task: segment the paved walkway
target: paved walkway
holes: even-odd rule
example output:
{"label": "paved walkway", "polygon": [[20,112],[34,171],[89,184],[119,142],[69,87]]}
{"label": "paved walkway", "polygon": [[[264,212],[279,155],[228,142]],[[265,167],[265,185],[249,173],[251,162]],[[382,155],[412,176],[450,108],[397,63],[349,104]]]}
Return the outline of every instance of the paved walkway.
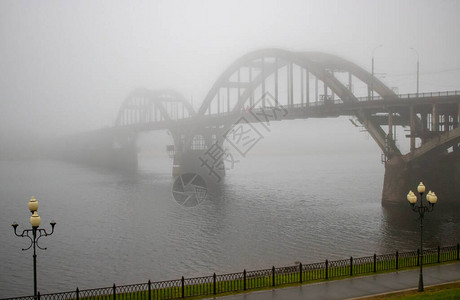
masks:
{"label": "paved walkway", "polygon": [[[348,299],[416,288],[418,287],[419,269],[415,269],[375,275],[349,278],[341,280],[336,280],[293,287],[280,288],[269,290],[250,292],[243,294],[211,298],[208,299],[233,300],[247,300],[286,299]],[[449,282],[460,281],[460,263],[454,263],[445,265],[429,266],[423,267],[424,282],[424,286],[436,285]]]}

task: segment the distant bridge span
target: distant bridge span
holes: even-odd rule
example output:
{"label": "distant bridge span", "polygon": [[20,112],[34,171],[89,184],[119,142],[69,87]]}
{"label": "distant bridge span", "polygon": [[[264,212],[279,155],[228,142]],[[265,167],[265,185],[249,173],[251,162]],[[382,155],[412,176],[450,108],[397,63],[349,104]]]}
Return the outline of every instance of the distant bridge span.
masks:
{"label": "distant bridge span", "polygon": [[188,118],[195,116],[195,113],[190,103],[179,93],[172,90],[165,89],[163,90],[151,90],[143,88],[139,88],[131,92],[126,98],[119,110],[115,123],[115,127],[125,126],[127,125],[148,123],[162,121],[170,121]]}
{"label": "distant bridge span", "polygon": [[[177,173],[182,172],[187,160],[191,160],[214,144],[223,144],[226,133],[239,118],[243,117],[249,122],[261,122],[257,118],[253,118],[248,112],[260,112],[283,109],[285,114],[271,121],[318,117],[336,117],[342,115],[354,116],[359,124],[367,130],[382,151],[385,158],[387,173],[390,166],[397,166],[391,176],[403,180],[401,176],[408,176],[411,166],[434,157],[458,157],[460,140],[459,118],[460,110],[460,92],[398,95],[367,71],[355,64],[337,56],[318,52],[295,52],[278,49],[264,49],[249,53],[238,59],[221,74],[209,91],[197,113],[181,94],[170,90],[156,90],[138,89],[129,94],[123,103],[117,117],[115,127],[105,131],[115,132],[117,136],[115,144],[123,148],[134,139],[118,138],[128,132],[132,135],[142,131],[168,129],[174,138],[175,164]],[[410,152],[403,156],[395,141],[395,128],[400,125],[410,127]],[[393,175],[402,168],[409,170],[400,176]],[[393,182],[390,187],[397,185]]]}
{"label": "distant bridge span", "polygon": [[[117,117],[116,126],[130,126],[139,130],[147,130],[175,128],[182,126],[188,128],[195,123],[204,126],[232,125],[238,115],[249,107],[253,109],[267,109],[274,103],[265,103],[264,95],[269,92],[276,101],[275,105],[283,106],[291,112],[289,118],[328,117],[343,115],[354,115],[370,134],[388,159],[402,154],[395,144],[392,127],[396,125],[395,121],[399,119],[399,125],[410,125],[410,106],[424,105],[424,112],[427,105],[442,106],[450,105],[449,110],[451,119],[442,131],[449,131],[458,125],[458,110],[454,105],[459,103],[460,95],[456,92],[444,95],[439,93],[405,95],[406,99],[399,96],[364,69],[349,61],[333,55],[317,52],[293,52],[277,49],[264,49],[246,54],[237,60],[221,74],[209,91],[196,114],[182,95],[170,90],[151,91],[144,89],[135,90],[126,98]],[[415,151],[415,138],[426,140],[427,128],[435,126],[424,121],[421,113],[414,109],[412,118],[411,149]],[[355,81],[367,87],[367,97],[360,97],[352,92]],[[328,104],[326,110],[322,104]],[[331,104],[337,105],[332,109]],[[405,161],[410,160],[407,155]]]}

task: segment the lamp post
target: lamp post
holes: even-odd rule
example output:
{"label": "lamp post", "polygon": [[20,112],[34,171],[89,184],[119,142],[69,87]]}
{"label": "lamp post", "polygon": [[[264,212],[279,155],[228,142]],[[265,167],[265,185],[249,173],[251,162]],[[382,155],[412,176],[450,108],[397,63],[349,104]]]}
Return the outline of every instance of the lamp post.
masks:
{"label": "lamp post", "polygon": [[374,94],[373,81],[374,83],[374,56],[375,50],[383,46],[384,45],[380,44],[372,50],[372,54],[371,69],[372,76],[371,79],[371,100],[373,100]]}
{"label": "lamp post", "polygon": [[416,96],[418,99],[419,91],[419,55],[418,51],[414,48],[413,47],[409,49],[413,50],[416,53],[417,57],[417,72],[416,79],[417,77],[416,81],[417,79],[416,88]]}
{"label": "lamp post", "polygon": [[430,191],[428,193],[426,196],[426,199],[429,204],[428,206],[424,206],[423,195],[425,191],[425,187],[421,181],[417,188],[417,190],[420,195],[420,200],[419,205],[415,205],[417,201],[417,197],[411,190],[406,197],[410,204],[413,211],[419,213],[420,219],[420,268],[419,281],[418,292],[424,292],[423,279],[423,221],[425,213],[433,211],[433,208],[437,201],[437,197],[434,192]]}
{"label": "lamp post", "polygon": [[50,233],[47,233],[45,229],[39,228],[41,222],[40,217],[37,212],[38,208],[38,201],[32,196],[28,204],[28,207],[32,215],[30,218],[30,222],[33,228],[29,229],[25,229],[21,234],[16,233],[18,225],[15,221],[12,225],[15,235],[19,237],[26,237],[30,239],[30,243],[29,247],[21,249],[24,251],[29,249],[33,247],[33,262],[34,284],[34,298],[37,299],[37,282],[36,251],[36,247],[42,250],[46,250],[48,248],[43,248],[38,245],[38,240],[43,236],[48,236],[53,234],[56,222],[52,221],[50,224],[52,229]]}

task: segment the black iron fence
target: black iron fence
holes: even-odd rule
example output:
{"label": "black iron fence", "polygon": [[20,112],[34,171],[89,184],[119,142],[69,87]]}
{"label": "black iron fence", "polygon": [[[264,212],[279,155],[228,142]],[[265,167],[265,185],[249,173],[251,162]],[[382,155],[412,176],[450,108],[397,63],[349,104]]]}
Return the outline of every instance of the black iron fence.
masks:
{"label": "black iron fence", "polygon": [[[296,283],[301,283],[342,277],[375,273],[383,271],[394,270],[419,266],[421,258],[419,249],[415,251],[377,255],[339,260],[308,264],[304,265],[300,262],[298,265],[259,270],[234,273],[191,278],[183,278],[174,280],[127,285],[93,289],[82,290],[76,289],[75,291],[38,295],[38,299],[45,300],[89,299],[100,300],[137,300],[172,299],[200,296],[210,296],[224,293],[278,286]],[[460,260],[460,244],[453,246],[432,248],[423,251],[423,264],[432,264]],[[33,300],[34,296],[7,298],[2,300]]]}

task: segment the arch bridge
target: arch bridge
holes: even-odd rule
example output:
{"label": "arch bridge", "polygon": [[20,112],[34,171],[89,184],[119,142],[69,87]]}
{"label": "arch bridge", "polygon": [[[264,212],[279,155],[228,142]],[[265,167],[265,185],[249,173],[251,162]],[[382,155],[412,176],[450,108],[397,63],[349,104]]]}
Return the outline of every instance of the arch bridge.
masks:
{"label": "arch bridge", "polygon": [[[203,168],[203,156],[214,146],[221,148],[237,125],[243,122],[246,128],[251,128],[250,124],[264,124],[265,122],[318,117],[351,116],[355,118],[354,124],[365,129],[381,149],[386,169],[383,198],[392,198],[384,190],[401,190],[419,179],[412,175],[428,162],[434,175],[427,179],[437,185],[435,177],[441,172],[434,162],[449,166],[454,160],[455,170],[448,182],[458,181],[460,168],[458,163],[460,138],[459,120],[460,108],[460,92],[433,93],[398,95],[377,78],[359,66],[338,56],[319,52],[296,52],[277,49],[264,49],[249,53],[239,58],[222,73],[211,88],[197,111],[179,93],[169,90],[157,90],[137,89],[127,96],[121,107],[113,131],[119,133],[116,144],[125,145],[132,144],[132,136],[141,131],[168,129],[172,134],[175,144],[168,147],[174,157],[173,173],[178,174],[190,169],[205,169],[208,174],[225,175],[224,154],[209,168]],[[395,131],[397,126],[409,127],[410,152],[403,154],[397,145]]]}

